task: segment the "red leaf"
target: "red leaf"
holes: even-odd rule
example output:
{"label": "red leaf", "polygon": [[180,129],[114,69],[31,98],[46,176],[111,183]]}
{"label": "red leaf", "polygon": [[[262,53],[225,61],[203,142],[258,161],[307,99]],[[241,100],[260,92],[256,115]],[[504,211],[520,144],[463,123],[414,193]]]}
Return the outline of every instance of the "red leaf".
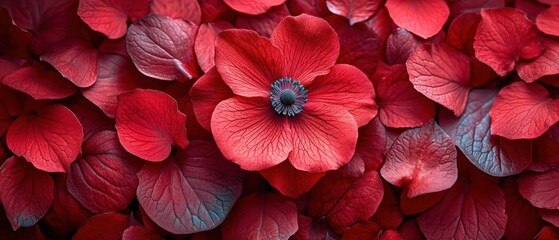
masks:
{"label": "red leaf", "polygon": [[550,97],[548,92],[544,87],[537,83],[528,84],[521,82],[515,82],[503,88],[496,97],[490,111],[491,121],[491,133],[511,139],[532,139],[541,135],[549,129],[549,127],[559,121],[559,100],[555,100]]}
{"label": "red leaf", "polygon": [[499,136],[492,135],[489,111],[495,97],[496,92],[492,90],[472,90],[470,95],[465,112],[459,118],[449,111],[443,110],[440,114],[439,121],[444,130],[453,138],[454,142],[466,156],[471,163],[481,170],[491,175],[498,176],[504,176],[513,175],[522,172],[531,163],[531,142],[524,140],[513,141]]}
{"label": "red leaf", "polygon": [[556,227],[559,225],[559,210],[553,210],[541,208],[536,210],[539,210],[537,211],[541,217],[541,219],[542,219]]}
{"label": "red leaf", "polygon": [[178,110],[177,102],[171,97],[165,93],[153,90],[147,90],[137,89],[133,91],[118,95],[118,104],[116,114],[116,128],[120,142],[127,151],[145,160],[155,162],[165,160],[171,152],[173,144],[182,149],[187,147],[188,143],[185,126],[186,116]]}
{"label": "red leaf", "polygon": [[360,128],[359,129],[358,140],[355,152],[355,156],[359,156],[363,160],[365,167],[365,171],[379,171],[383,163],[384,159],[385,146],[386,136],[386,131],[379,118],[375,118],[366,125]]}
{"label": "red leaf", "polygon": [[299,214],[298,217],[298,224],[299,226],[297,232],[293,236],[288,239],[292,240],[297,240],[320,239],[325,239],[328,229],[327,224],[321,219],[315,219]]}
{"label": "red leaf", "polygon": [[402,211],[405,215],[415,215],[423,212],[428,210],[439,202],[442,198],[445,195],[446,191],[439,192],[426,194],[411,198],[406,197],[408,190],[406,189],[400,193],[400,204]]}
{"label": "red leaf", "polygon": [[50,48],[47,52],[42,55],[40,59],[49,63],[53,66],[66,78],[79,87],[88,87],[94,84],[97,77],[98,54],[97,50],[92,48],[85,42],[77,40],[64,40]]}
{"label": "red leaf", "polygon": [[559,65],[555,63],[559,56],[559,41],[548,40],[544,42],[545,49],[543,53],[538,57],[530,61],[523,62],[519,62],[517,66],[518,75],[525,81],[529,83],[533,82],[539,79],[544,76],[550,75],[559,74]]}
{"label": "red leaf", "polygon": [[522,10],[507,8],[502,8],[498,9],[485,9],[481,11],[482,19],[478,27],[474,43],[475,56],[481,61],[492,67],[498,75],[505,76],[514,69],[516,62],[522,59],[531,59],[537,57],[541,54],[543,49],[538,40],[537,29],[535,25],[526,18],[526,14]]}
{"label": "red leaf", "polygon": [[140,182],[137,191],[138,201],[152,220],[167,231],[177,234],[188,234],[213,229],[223,221],[240,195],[242,186],[242,174],[238,167],[223,158],[216,146],[209,142],[193,141],[185,151],[178,152],[176,156],[159,163],[146,163],[138,175]]}
{"label": "red leaf", "polygon": [[418,217],[417,221],[422,231],[428,239],[499,239],[504,235],[507,219],[505,212],[505,198],[503,192],[496,186],[481,179],[473,179],[473,176],[466,175],[461,177],[451,189],[446,194],[438,205]]}
{"label": "red leaf", "polygon": [[519,189],[520,194],[530,202],[534,206],[540,208],[555,209],[559,209],[559,169],[554,169],[542,173],[538,173],[528,172],[524,174],[518,179]]}
{"label": "red leaf", "polygon": [[551,240],[558,239],[559,237],[559,232],[555,227],[551,226],[544,226],[544,227],[539,234],[537,238],[539,240]]}
{"label": "red leaf", "polygon": [[391,17],[398,26],[408,30],[413,33],[425,39],[433,36],[441,30],[449,15],[449,9],[444,0],[387,0],[386,7]]}
{"label": "red leaf", "polygon": [[292,198],[297,198],[301,195],[309,191],[327,172],[315,173],[311,173],[295,169],[288,161],[283,161],[283,162],[273,167],[260,171],[261,175],[275,188],[281,193],[285,196]]}
{"label": "red leaf", "polygon": [[366,220],[373,216],[381,202],[384,192],[382,181],[377,172],[373,171],[368,172],[359,177],[351,176],[341,171],[328,173],[321,181],[319,181],[311,193],[311,197],[309,209],[309,214],[318,217],[325,216],[331,227],[338,233],[342,233],[348,227],[359,220]]}
{"label": "red leaf", "polygon": [[380,239],[381,232],[382,230],[380,226],[373,222],[367,221],[360,221],[353,225],[343,233],[342,240],[373,240]]}
{"label": "red leaf", "polygon": [[388,152],[386,157],[386,161],[380,172],[384,179],[396,186],[401,187],[406,187],[408,191],[407,197],[415,197],[423,194],[437,192],[448,189],[455,183],[458,176],[457,161],[457,153],[451,138],[433,120],[423,127],[407,130],[398,137]]}
{"label": "red leaf", "polygon": [[48,71],[42,66],[38,64],[31,65],[28,65],[10,73],[2,79],[2,84],[25,93],[36,99],[61,99],[73,95],[76,90],[72,83],[68,81],[54,71]]}
{"label": "red leaf", "polygon": [[386,50],[386,61],[389,65],[400,64],[405,64],[407,60],[412,53],[421,43],[420,39],[419,39],[407,30],[400,28],[395,29],[389,37],[388,35]]}
{"label": "red leaf", "polygon": [[369,219],[372,221],[379,224],[382,228],[387,229],[395,229],[403,223],[404,216],[400,207],[399,201],[399,197],[394,193],[392,186],[388,183],[383,181],[384,195],[382,200],[377,210],[374,215]]}
{"label": "red leaf", "polygon": [[133,90],[137,88],[157,88],[158,82],[148,79],[138,72],[130,60],[122,56],[114,54],[101,54],[99,58],[98,73],[96,81],[94,85],[87,88],[81,89],[82,94],[90,101],[94,103],[98,107],[109,117],[114,118],[116,113],[117,105],[117,97],[119,94]]}
{"label": "red leaf", "polygon": [[213,113],[217,105],[222,101],[234,96],[232,91],[223,80],[215,68],[212,68],[205,74],[195,82],[191,89],[190,94],[195,115],[201,126],[210,132],[211,118]]}
{"label": "red leaf", "polygon": [[108,38],[113,39],[121,38],[126,34],[127,26],[127,20],[135,21],[135,20],[145,16],[149,13],[149,0],[142,0],[138,1],[134,0],[80,0],[77,12],[81,19],[86,23],[94,30],[105,34]]}
{"label": "red leaf", "polygon": [[350,25],[367,20],[369,18],[376,12],[382,3],[382,1],[376,0],[326,0],[326,4],[328,9],[333,13],[344,17],[349,19]]}
{"label": "red leaf", "polygon": [[106,213],[94,216],[87,222],[83,225],[80,228],[73,237],[72,240],[94,240],[98,239],[111,240],[118,240],[122,239],[123,233],[128,226],[130,221],[129,217],[125,215],[118,213]]}
{"label": "red leaf", "polygon": [[383,66],[377,74],[380,79],[373,78],[377,95],[376,101],[379,106],[379,117],[381,122],[388,127],[398,128],[409,127],[418,127],[423,125],[433,119],[435,115],[435,104],[423,95],[414,89],[412,84],[408,79],[408,75],[404,65],[397,65],[393,66]]}
{"label": "red leaf", "polygon": [[554,140],[546,135],[542,135],[542,136],[534,140],[533,145],[533,160],[531,164],[528,168],[530,170],[540,172],[544,172],[559,167],[559,143]]}
{"label": "red leaf", "polygon": [[227,29],[234,28],[229,22],[221,21],[220,22],[208,23],[201,24],[195,40],[194,48],[198,62],[201,68],[204,72],[208,72],[211,68],[215,66],[215,41],[219,33]]}
{"label": "red leaf", "polygon": [[5,136],[3,135],[7,132],[6,131],[13,121],[6,106],[5,105],[1,100],[0,102],[0,136]]}
{"label": "red leaf", "polygon": [[82,156],[73,163],[67,176],[68,186],[69,191],[81,204],[94,213],[115,212],[125,209],[135,197],[135,192],[138,185],[138,180],[135,174],[139,171],[139,167],[133,163],[134,159],[129,156],[119,143],[116,132],[112,131],[99,131],[84,141],[83,145]]}
{"label": "red leaf", "polygon": [[287,0],[256,0],[248,2],[241,0],[223,0],[227,5],[236,11],[247,14],[254,15],[258,15],[267,12],[271,8],[282,4]]}
{"label": "red leaf", "polygon": [[122,240],[164,240],[164,238],[153,232],[143,227],[139,226],[131,226],[124,231],[122,236]]}
{"label": "red leaf", "polygon": [[477,13],[466,13],[455,18],[449,26],[446,43],[469,55],[474,55],[473,43],[474,43],[476,32],[479,24],[481,20],[481,16]]}
{"label": "red leaf", "polygon": [[200,6],[196,0],[153,0],[151,3],[151,12],[157,15],[170,17],[174,19],[181,19],[190,21],[198,25],[200,24],[202,14]]}
{"label": "red leaf", "polygon": [[81,145],[84,137],[82,126],[74,114],[67,108],[61,105],[53,104],[44,106],[35,113],[24,115],[15,120],[9,128],[6,137],[7,144],[11,151],[16,155],[24,158],[31,163],[38,169],[49,172],[65,172],[81,151]]}
{"label": "red leaf", "polygon": [[54,195],[54,181],[48,173],[38,170],[21,158],[15,157],[10,157],[0,168],[0,180],[2,184],[0,187],[0,199],[6,211],[6,215],[13,229],[16,230],[20,227],[30,227],[37,223],[47,212],[53,203]]}
{"label": "red leaf", "polygon": [[505,194],[506,204],[506,213],[508,217],[504,238],[512,240],[516,239],[520,240],[525,239],[534,239],[542,228],[541,219],[536,208],[534,207],[525,199],[519,194],[516,179],[508,178],[503,183],[503,190]]}
{"label": "red leaf", "polygon": [[148,76],[162,80],[180,80],[196,78],[198,73],[194,51],[194,43],[197,30],[197,26],[192,22],[179,19],[175,19],[155,15],[151,15],[136,22],[130,26],[126,39],[128,52],[139,71]]}
{"label": "red leaf", "polygon": [[277,193],[255,193],[239,200],[222,226],[222,236],[223,240],[232,240],[243,239],[247,240],[270,239],[286,239],[295,234],[298,228],[297,221],[297,212],[296,205],[288,199]]}
{"label": "red leaf", "polygon": [[547,34],[553,35],[555,36],[559,36],[559,30],[557,27],[559,24],[559,6],[551,6],[551,7],[544,11],[539,14],[536,19],[536,24],[538,28],[538,29]]}
{"label": "red leaf", "polygon": [[[461,15],[465,13],[479,13],[482,9],[493,8],[500,8],[505,7],[505,0],[449,0],[449,4],[451,11],[451,19],[457,18]],[[515,2],[518,3],[518,0]]]}
{"label": "red leaf", "polygon": [[284,4],[277,6],[273,7],[265,13],[256,16],[250,15],[246,15],[240,14],[236,19],[236,26],[239,28],[247,29],[256,31],[260,36],[270,37],[273,31],[280,21],[286,17],[290,15],[289,11]]}
{"label": "red leaf", "polygon": [[439,45],[423,44],[414,51],[406,62],[407,69],[410,76],[410,80],[414,86],[415,89],[434,101],[453,111],[456,116],[461,115],[465,109],[469,90],[468,84],[470,80],[470,60],[466,55],[444,44]]}

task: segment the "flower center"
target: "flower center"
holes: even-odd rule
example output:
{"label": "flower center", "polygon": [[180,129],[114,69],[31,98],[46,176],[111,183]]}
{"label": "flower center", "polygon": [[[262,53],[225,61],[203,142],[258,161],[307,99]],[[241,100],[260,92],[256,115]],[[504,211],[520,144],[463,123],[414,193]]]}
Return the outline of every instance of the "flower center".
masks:
{"label": "flower center", "polygon": [[277,113],[283,115],[290,116],[294,116],[302,111],[305,103],[307,102],[307,91],[302,84],[301,86],[300,81],[296,81],[289,77],[285,77],[275,81],[271,86],[271,90],[269,94],[272,106]]}

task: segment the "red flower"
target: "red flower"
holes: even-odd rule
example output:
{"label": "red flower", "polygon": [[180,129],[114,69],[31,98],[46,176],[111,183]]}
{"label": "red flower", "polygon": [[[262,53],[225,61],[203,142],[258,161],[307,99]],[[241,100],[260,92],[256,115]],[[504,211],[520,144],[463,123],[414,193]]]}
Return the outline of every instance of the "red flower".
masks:
{"label": "red flower", "polygon": [[[350,65],[336,64],[340,49],[337,34],[324,20],[304,14],[296,17],[288,17],[281,21],[273,32],[270,39],[258,36],[255,32],[246,30],[226,30],[219,35],[216,44],[216,67],[224,82],[234,92],[233,97],[227,98],[232,95],[221,90],[223,100],[215,108],[211,117],[211,129],[218,146],[226,157],[247,170],[261,170],[277,165],[287,159],[297,169],[310,172],[320,172],[339,168],[350,160],[354,153],[358,134],[357,129],[370,121],[377,113],[374,90],[372,85],[364,73]],[[201,78],[200,86],[205,81],[217,81],[216,77]],[[195,87],[196,91],[202,90]]]}

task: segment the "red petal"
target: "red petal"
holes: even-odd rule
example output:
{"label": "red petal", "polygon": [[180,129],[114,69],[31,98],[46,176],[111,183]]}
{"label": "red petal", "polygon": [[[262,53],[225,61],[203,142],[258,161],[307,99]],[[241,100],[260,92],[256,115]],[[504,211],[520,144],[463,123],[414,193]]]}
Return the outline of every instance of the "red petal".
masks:
{"label": "red petal", "polygon": [[264,14],[254,16],[252,15],[241,15],[237,16],[236,21],[236,26],[239,28],[247,29],[256,31],[260,36],[270,37],[273,31],[280,21],[281,21],[286,17],[290,15],[289,11],[285,5],[283,4],[272,8]]}
{"label": "red petal", "polygon": [[77,12],[81,19],[86,23],[94,30],[104,34],[111,39],[116,39],[122,37],[126,34],[127,26],[127,20],[135,20],[145,16],[149,13],[149,0],[143,0],[137,1],[133,0],[80,0]]}
{"label": "red petal", "polygon": [[129,217],[126,215],[118,213],[107,213],[94,216],[87,222],[83,225],[80,228],[72,238],[74,240],[86,240],[103,239],[112,240],[121,239],[123,233],[128,226],[130,221]]}
{"label": "red petal", "polygon": [[343,16],[349,19],[350,25],[367,20],[369,18],[376,12],[382,3],[382,1],[376,0],[326,0],[326,4],[328,9],[333,13],[337,15]]}
{"label": "red petal", "polygon": [[445,195],[446,191],[425,194],[415,197],[411,198],[407,197],[408,192],[407,188],[403,190],[400,195],[400,206],[403,214],[408,215],[415,215],[427,211],[438,203],[439,203],[443,196]]}
{"label": "red petal", "polygon": [[189,79],[197,77],[198,73],[194,51],[194,43],[197,29],[197,25],[189,21],[154,15],[151,15],[136,22],[130,26],[126,39],[128,52],[139,71],[148,76],[162,80]]}
{"label": "red petal", "polygon": [[287,160],[275,166],[261,171],[260,170],[261,175],[275,188],[281,193],[285,196],[292,198],[297,198],[301,195],[309,191],[316,183],[319,180],[326,174],[325,172],[319,173],[311,173],[295,169]]}
{"label": "red petal", "polygon": [[44,171],[51,172],[65,172],[76,158],[80,152],[84,134],[82,126],[74,114],[67,108],[61,105],[54,104],[43,107],[34,114],[23,115],[14,121],[8,130],[6,137],[7,144],[10,149],[15,155],[23,157],[37,168]]}
{"label": "red petal", "polygon": [[180,19],[187,20],[199,25],[201,21],[202,12],[198,1],[194,0],[153,0],[151,3],[151,10],[152,14],[163,16],[167,16],[176,19]]}
{"label": "red petal", "polygon": [[0,170],[0,180],[2,184],[0,188],[0,199],[6,211],[6,215],[10,222],[13,229],[16,230],[20,227],[30,227],[37,223],[47,212],[51,206],[54,198],[54,181],[48,173],[38,170],[21,158],[15,157],[11,157],[3,164]]}
{"label": "red petal", "polygon": [[130,227],[126,229],[123,233],[122,238],[124,240],[164,240],[164,238],[153,232],[143,227],[139,226],[130,226]]}
{"label": "red petal", "polygon": [[383,181],[384,192],[384,196],[377,210],[373,216],[370,220],[381,225],[382,228],[389,229],[394,229],[401,225],[404,220],[404,216],[400,207],[399,201],[399,197],[394,193],[392,186],[388,183]]}
{"label": "red petal", "polygon": [[74,94],[76,90],[72,83],[68,81],[54,71],[48,71],[43,67],[37,64],[25,66],[9,74],[2,79],[2,84],[25,93],[36,99],[58,99],[65,98]]}
{"label": "red petal", "polygon": [[[451,19],[454,19],[465,13],[479,13],[482,9],[493,8],[501,8],[505,7],[505,0],[450,0],[449,4],[451,11]],[[515,2],[517,5],[520,0],[516,0]]]}
{"label": "red petal", "polygon": [[551,7],[544,11],[539,14],[536,19],[536,24],[538,28],[538,29],[547,34],[558,36],[559,36],[559,30],[557,27],[559,24],[559,6],[551,6]]}
{"label": "red petal", "polygon": [[203,71],[207,72],[215,66],[215,42],[217,37],[219,33],[227,29],[234,28],[229,22],[221,21],[219,22],[209,23],[205,23],[200,26],[195,42],[194,47],[198,63]]}
{"label": "red petal", "polygon": [[359,221],[346,230],[342,236],[342,240],[372,240],[381,239],[380,237],[382,231],[382,227],[373,222],[367,221]]}
{"label": "red petal", "polygon": [[206,130],[211,131],[210,127],[211,125],[211,117],[217,105],[222,101],[235,96],[229,87],[225,83],[215,68],[212,68],[205,74],[195,82],[191,89],[190,94],[194,112],[198,121]]}
{"label": "red petal", "polygon": [[504,76],[513,70],[516,62],[522,59],[529,59],[537,57],[541,54],[543,49],[538,40],[537,29],[535,25],[526,18],[526,14],[522,10],[507,8],[499,9],[486,9],[481,11],[482,19],[478,27],[474,43],[475,56],[481,61],[492,67],[499,76]]}
{"label": "red petal", "polygon": [[542,135],[542,136],[534,140],[533,145],[533,160],[531,164],[528,168],[530,170],[540,172],[544,172],[559,167],[559,143],[554,140],[546,135]]}
{"label": "red petal", "polygon": [[370,122],[363,127],[359,128],[358,141],[356,149],[355,155],[360,157],[364,162],[366,171],[370,171],[373,170],[378,171],[382,165],[384,160],[384,156],[386,136],[386,131],[379,118],[375,118]]}
{"label": "red petal", "polygon": [[559,210],[553,210],[541,208],[536,210],[539,210],[537,211],[541,217],[541,219],[546,220],[544,221],[548,222],[556,227],[559,225]]}
{"label": "red petal", "polygon": [[447,43],[452,46],[463,52],[467,53],[469,55],[474,55],[473,43],[474,43],[476,32],[479,24],[481,20],[481,16],[477,13],[466,13],[455,18],[452,22],[449,27],[447,38]]}
{"label": "red petal", "polygon": [[249,97],[254,97],[258,96],[268,98],[268,94],[270,90],[270,85],[277,79],[283,77],[281,62],[283,58],[280,51],[275,47],[271,43],[269,39],[258,36],[255,32],[246,30],[231,30],[220,33],[216,41],[216,52],[215,60],[217,69],[223,79],[232,90],[238,95]]}
{"label": "red petal", "polygon": [[519,62],[517,66],[518,75],[525,81],[529,83],[533,82],[544,76],[550,75],[559,74],[559,65],[555,63],[558,58],[559,60],[559,41],[554,41],[551,40],[544,42],[546,48],[542,54],[534,60],[527,62]]}
{"label": "red petal", "polygon": [[385,5],[395,23],[400,27],[404,28],[417,35],[425,39],[433,36],[441,30],[449,15],[449,9],[444,0],[421,0],[417,1],[411,0],[387,0],[386,5]]}
{"label": "red petal", "polygon": [[379,114],[380,121],[386,126],[395,128],[410,127],[418,127],[423,125],[433,119],[435,115],[435,104],[423,95],[415,90],[412,84],[408,79],[408,75],[404,65],[396,65],[392,67],[383,66],[381,79],[376,80],[377,100],[380,109]]}
{"label": "red petal", "polygon": [[559,121],[559,100],[553,100],[545,88],[536,83],[528,84],[521,82],[516,82],[503,88],[496,97],[490,111],[491,121],[491,133],[511,139],[530,139],[538,137],[548,130],[550,126]]}
{"label": "red petal", "polygon": [[398,28],[394,30],[390,36],[388,36],[386,50],[386,62],[391,65],[398,64],[405,64],[409,57],[413,52],[421,43],[420,39],[408,31],[402,28]]}
{"label": "red petal", "polygon": [[423,44],[416,49],[409,58],[406,63],[407,69],[410,76],[410,80],[414,86],[415,89],[434,101],[444,106],[453,111],[455,115],[460,116],[465,109],[469,90],[468,84],[470,80],[470,69],[469,58],[464,54],[455,50],[445,44],[439,45]]}
{"label": "red petal", "polygon": [[140,182],[137,190],[138,200],[140,204],[145,210],[147,214],[153,221],[166,230],[175,234],[188,234],[213,229],[223,221],[240,195],[242,186],[242,172],[234,165],[225,160],[216,147],[211,142],[193,141],[184,152],[179,152],[176,157],[172,157],[163,162],[157,163],[146,163],[138,175]]}
{"label": "red petal", "polygon": [[138,185],[138,181],[136,174],[139,170],[139,166],[134,161],[120,145],[116,132],[112,131],[99,131],[84,141],[82,157],[78,159],[72,164],[67,176],[68,186],[69,191],[81,204],[94,213],[113,212],[119,211],[125,209],[135,197],[135,192]]}
{"label": "red petal", "polygon": [[289,160],[296,169],[309,172],[322,172],[337,169],[350,161],[354,153],[358,135],[357,128],[354,117],[346,110],[334,105],[315,103],[308,102],[304,107],[304,110],[297,117],[292,119],[288,122],[291,132],[290,136],[293,140],[293,149],[289,154]]}
{"label": "red petal", "polygon": [[338,106],[347,110],[354,116],[356,122],[359,127],[366,124],[377,115],[378,109],[374,101],[375,93],[373,86],[365,74],[355,67],[350,65],[342,64],[338,64],[331,68],[328,74],[318,77],[310,84],[306,86],[308,93],[308,101],[311,103],[318,103]]}
{"label": "red petal", "polygon": [[248,2],[241,0],[223,0],[227,5],[236,11],[247,14],[254,15],[258,15],[266,12],[272,7],[277,6],[282,4],[287,0],[255,0]]}
{"label": "red petal", "polygon": [[299,81],[304,85],[309,83],[317,76],[326,74],[332,66],[336,63],[340,50],[340,44],[336,33],[325,20],[305,14],[294,17],[288,17],[280,22],[272,34],[271,39],[272,44],[281,50],[284,56],[284,60],[283,65],[285,66],[284,75]]}
{"label": "red petal", "polygon": [[299,214],[298,217],[298,223],[299,227],[297,231],[290,239],[293,240],[299,240],[320,239],[325,239],[327,234],[328,228],[327,224],[321,219],[315,219]]}
{"label": "red petal", "polygon": [[298,230],[297,219],[297,212],[296,205],[284,196],[276,193],[256,193],[239,200],[222,226],[222,236],[223,240],[231,240],[244,239],[248,240],[269,239],[287,239],[294,234]]}
{"label": "red petal", "polygon": [[499,239],[504,235],[507,218],[505,211],[505,198],[503,192],[496,186],[482,180],[471,179],[471,177],[464,176],[460,178],[452,188],[447,192],[445,196],[439,204],[427,212],[421,215],[417,219],[418,223],[422,231],[428,239]]}
{"label": "red petal", "polygon": [[90,135],[99,131],[106,130],[114,130],[114,120],[109,118],[104,115],[102,111],[93,104],[84,98],[78,97],[73,99],[72,103],[68,103],[68,108],[75,114],[77,118],[83,126],[84,138],[89,138]]}
{"label": "red petal", "polygon": [[[211,120],[211,127],[215,140],[221,151],[227,159],[236,163],[243,169],[253,171],[259,171],[274,166],[287,159],[289,152],[293,149],[291,129],[288,125],[287,118],[280,117],[273,109],[270,104],[268,99],[234,97],[221,102],[216,107]],[[308,105],[304,105],[306,110]]]}
{"label": "red petal", "polygon": [[185,125],[186,120],[186,116],[178,110],[177,102],[171,97],[165,93],[153,90],[147,90],[137,89],[133,91],[118,95],[118,104],[116,114],[116,127],[119,139],[124,148],[129,152],[148,161],[162,161],[168,157],[171,152],[173,144],[183,150],[188,144]]}
{"label": "red petal", "polygon": [[79,87],[88,87],[94,84],[97,77],[98,55],[97,50],[90,47],[87,43],[76,40],[65,40],[53,46],[45,53],[40,58],[53,66],[66,78]]}
{"label": "red petal", "polygon": [[508,219],[506,229],[504,236],[505,239],[534,239],[538,234],[542,226],[540,217],[536,208],[534,207],[525,199],[519,194],[516,179],[509,178],[502,182],[503,184],[503,190],[505,194],[506,204],[506,212]]}
{"label": "red petal", "polygon": [[558,185],[559,181],[559,169],[554,169],[542,173],[538,173],[528,172],[524,174],[518,179],[519,189],[520,194],[530,202],[534,206],[540,208],[555,209],[559,209],[559,189]]}
{"label": "red petal", "polygon": [[87,88],[81,89],[82,94],[104,112],[109,117],[114,118],[116,113],[117,105],[117,97],[119,94],[133,90],[137,88],[157,88],[157,82],[147,78],[138,72],[130,60],[122,56],[114,54],[102,54],[99,59],[98,74],[96,82],[93,86]]}
{"label": "red petal", "polygon": [[7,132],[6,131],[11,124],[13,120],[9,113],[8,109],[7,108],[4,104],[4,103],[0,101],[0,136],[5,136],[3,135]]}
{"label": "red petal", "polygon": [[458,175],[457,163],[456,159],[457,153],[451,138],[434,122],[432,121],[423,127],[408,130],[401,134],[393,144],[387,154],[385,163],[381,170],[382,177],[392,184],[401,187],[405,187],[409,190],[407,196],[411,198],[417,196],[428,193],[438,192],[450,188],[456,180]]}

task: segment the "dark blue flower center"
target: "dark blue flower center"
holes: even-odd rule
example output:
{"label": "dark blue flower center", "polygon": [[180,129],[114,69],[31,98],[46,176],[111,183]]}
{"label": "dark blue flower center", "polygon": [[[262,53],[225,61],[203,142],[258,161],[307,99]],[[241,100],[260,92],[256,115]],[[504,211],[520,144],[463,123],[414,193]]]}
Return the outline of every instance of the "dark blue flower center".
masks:
{"label": "dark blue flower center", "polygon": [[271,85],[272,89],[269,94],[271,101],[272,106],[277,113],[283,115],[290,116],[294,116],[302,111],[305,103],[307,102],[307,91],[304,87],[300,82],[288,77],[285,77],[277,80]]}

